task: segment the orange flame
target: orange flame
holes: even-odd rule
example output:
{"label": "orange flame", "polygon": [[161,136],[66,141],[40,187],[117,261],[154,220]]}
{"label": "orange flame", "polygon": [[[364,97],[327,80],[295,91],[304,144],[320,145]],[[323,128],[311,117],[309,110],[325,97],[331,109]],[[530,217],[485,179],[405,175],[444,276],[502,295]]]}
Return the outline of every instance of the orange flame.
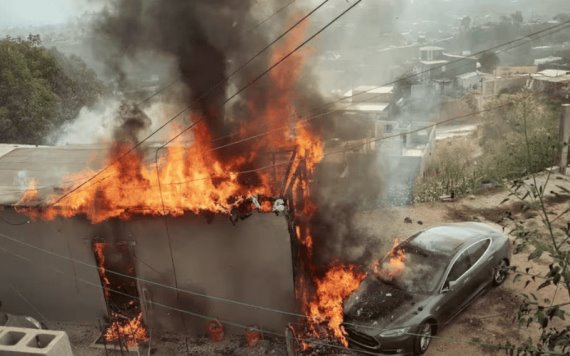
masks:
{"label": "orange flame", "polygon": [[115,342],[120,341],[125,343],[129,347],[135,347],[141,342],[145,342],[149,339],[147,331],[142,321],[142,313],[140,313],[134,318],[129,320],[129,319],[120,320],[118,315],[113,313],[113,317],[114,321],[107,328],[104,335],[106,342]]}
{"label": "orange flame", "polygon": [[366,273],[361,272],[353,265],[334,264],[326,273],[322,279],[316,281],[316,293],[314,299],[310,304],[309,315],[311,323],[318,324],[325,321],[335,337],[344,345],[348,347],[348,342],[346,338],[346,333],[341,325],[343,321],[343,302],[353,291],[357,289],[366,276]]}
{"label": "orange flame", "polygon": [[[268,163],[260,153],[297,147],[296,164],[304,160],[310,172],[323,157],[323,146],[319,136],[299,120],[294,107],[297,79],[301,75],[305,58],[305,50],[299,50],[269,73],[267,85],[262,95],[272,97],[266,106],[258,105],[259,89],[254,87],[244,94],[250,117],[242,121],[238,140],[267,128],[267,134],[245,142],[249,145],[242,155],[229,158],[221,158],[213,148],[211,133],[202,121],[192,129],[193,143],[188,147],[168,147],[166,153],[155,163],[145,162],[145,153],[138,151],[129,152],[133,144],[115,143],[110,151],[105,171],[92,181],[76,189],[77,185],[65,188],[64,195],[39,197],[36,190],[29,189],[18,202],[19,210],[34,218],[53,219],[57,217],[71,217],[84,214],[92,223],[99,223],[111,218],[127,219],[135,214],[180,216],[187,212],[198,213],[205,211],[230,215],[232,210],[247,202],[248,198],[256,195],[275,196],[280,194],[280,185],[272,181]],[[272,53],[272,61],[276,62],[296,47],[303,37],[307,24],[295,28]],[[65,177],[64,181],[84,182],[95,174],[95,170],[87,169],[81,172]],[[253,182],[244,182],[244,177],[250,173],[257,174]],[[33,208],[40,200],[44,203],[42,208]],[[267,211],[271,208],[266,204],[260,210]],[[194,113],[193,122],[201,120]],[[294,122],[283,127],[292,117]],[[287,162],[275,162],[283,167]],[[254,168],[255,172],[243,173]]]}
{"label": "orange flame", "polygon": [[405,254],[403,250],[396,248],[399,243],[397,238],[394,242],[393,247],[387,257],[388,257],[380,267],[380,261],[378,260],[374,262],[372,268],[374,273],[380,275],[385,278],[390,279],[394,278],[402,273],[405,267]]}
{"label": "orange flame", "polygon": [[20,199],[20,202],[27,203],[35,201],[38,198],[39,194],[39,189],[37,189],[37,180],[35,179],[31,179],[26,189],[23,193]]}
{"label": "orange flame", "polygon": [[95,243],[94,246],[95,251],[98,261],[98,272],[101,279],[103,283],[103,291],[106,299],[109,295],[110,281],[106,274],[106,270],[104,266],[105,264],[104,247],[104,243]]}

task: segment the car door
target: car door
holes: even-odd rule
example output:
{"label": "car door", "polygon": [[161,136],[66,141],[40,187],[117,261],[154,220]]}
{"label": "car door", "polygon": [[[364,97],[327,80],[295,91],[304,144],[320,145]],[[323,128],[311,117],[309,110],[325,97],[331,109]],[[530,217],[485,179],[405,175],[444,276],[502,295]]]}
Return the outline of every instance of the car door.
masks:
{"label": "car door", "polygon": [[469,277],[475,285],[475,291],[473,298],[477,296],[492,280],[492,272],[493,266],[492,262],[493,256],[490,256],[486,253],[491,244],[491,239],[486,238],[475,243],[468,248],[472,266],[468,273]]}
{"label": "car door", "polygon": [[436,310],[440,320],[445,323],[455,316],[467,303],[466,296],[469,292],[471,286],[469,278],[467,278],[466,273],[471,267],[470,255],[465,248],[463,251],[458,254],[456,258],[452,260],[451,266],[448,270],[441,292],[442,296]]}

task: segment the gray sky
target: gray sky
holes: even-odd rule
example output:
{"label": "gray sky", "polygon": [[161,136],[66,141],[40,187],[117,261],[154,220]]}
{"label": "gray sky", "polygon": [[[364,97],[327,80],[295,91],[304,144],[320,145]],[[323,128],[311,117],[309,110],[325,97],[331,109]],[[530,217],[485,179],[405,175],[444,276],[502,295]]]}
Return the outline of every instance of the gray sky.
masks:
{"label": "gray sky", "polygon": [[89,4],[87,0],[0,0],[0,28],[13,27],[46,25],[62,23],[74,18],[80,15],[89,9],[95,6],[92,0]]}

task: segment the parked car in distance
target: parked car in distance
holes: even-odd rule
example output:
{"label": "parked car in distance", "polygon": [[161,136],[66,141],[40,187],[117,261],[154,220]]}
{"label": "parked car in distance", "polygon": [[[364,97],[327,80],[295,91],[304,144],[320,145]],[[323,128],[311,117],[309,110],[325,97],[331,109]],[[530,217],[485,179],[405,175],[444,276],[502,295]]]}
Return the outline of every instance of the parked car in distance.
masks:
{"label": "parked car in distance", "polygon": [[[458,223],[434,227],[416,234],[395,246],[381,262],[378,269],[372,271],[359,287],[344,303],[344,324],[350,347],[380,354],[403,355],[420,355],[427,350],[433,336],[489,287],[502,284],[506,278],[511,257],[511,244],[501,230],[482,223]],[[401,259],[396,271],[392,269],[395,257]]]}

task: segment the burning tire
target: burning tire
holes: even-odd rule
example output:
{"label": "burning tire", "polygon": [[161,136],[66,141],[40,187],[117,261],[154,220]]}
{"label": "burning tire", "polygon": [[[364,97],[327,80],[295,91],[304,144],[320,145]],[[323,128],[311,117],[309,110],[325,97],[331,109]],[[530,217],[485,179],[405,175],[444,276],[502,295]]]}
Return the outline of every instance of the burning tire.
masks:
{"label": "burning tire", "polygon": [[420,355],[425,353],[429,347],[431,343],[431,339],[433,335],[433,327],[430,323],[426,321],[419,326],[417,334],[414,339],[414,355]]}

